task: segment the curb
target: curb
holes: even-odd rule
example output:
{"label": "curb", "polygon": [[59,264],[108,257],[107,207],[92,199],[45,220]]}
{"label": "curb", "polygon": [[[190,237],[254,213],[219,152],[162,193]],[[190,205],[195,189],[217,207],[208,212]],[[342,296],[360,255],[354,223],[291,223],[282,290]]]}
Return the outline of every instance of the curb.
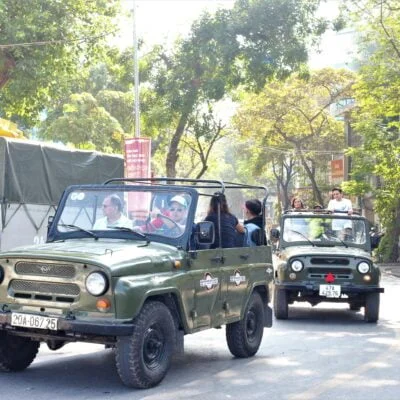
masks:
{"label": "curb", "polygon": [[387,263],[383,264],[377,264],[381,270],[383,272],[390,275],[400,278],[400,264],[398,263]]}

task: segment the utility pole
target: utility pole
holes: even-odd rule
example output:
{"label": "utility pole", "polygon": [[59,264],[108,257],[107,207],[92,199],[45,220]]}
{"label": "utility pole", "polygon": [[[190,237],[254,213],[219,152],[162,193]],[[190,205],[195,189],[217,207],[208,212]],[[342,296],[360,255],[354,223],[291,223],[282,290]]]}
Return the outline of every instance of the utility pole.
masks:
{"label": "utility pole", "polygon": [[139,88],[139,80],[138,49],[137,30],[136,19],[136,15],[137,9],[135,0],[133,0],[133,36],[134,58],[134,106],[135,128],[135,137],[140,137],[140,109]]}

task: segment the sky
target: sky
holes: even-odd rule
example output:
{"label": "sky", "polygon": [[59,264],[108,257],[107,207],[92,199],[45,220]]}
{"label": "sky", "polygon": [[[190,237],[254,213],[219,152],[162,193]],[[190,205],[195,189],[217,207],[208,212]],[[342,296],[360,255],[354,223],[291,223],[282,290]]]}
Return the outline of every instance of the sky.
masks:
{"label": "sky", "polygon": [[[138,38],[143,38],[148,48],[155,44],[171,45],[179,35],[185,35],[189,32],[192,22],[200,16],[203,11],[214,12],[219,8],[231,8],[235,0],[121,0],[126,11],[136,8],[136,33]],[[320,52],[311,52],[309,65],[314,69],[330,66],[335,67],[343,67],[349,64],[351,56],[354,51],[354,35],[352,30],[348,29],[339,33],[329,32],[324,35],[320,47]],[[121,22],[122,31],[116,42],[123,47],[133,46],[133,18],[127,18]],[[337,14],[337,0],[329,0],[323,2],[320,11],[320,15],[332,17]]]}
{"label": "sky", "polygon": [[[122,0],[123,5],[126,10],[132,10],[135,4],[136,12],[137,36],[144,39],[145,43],[149,46],[156,44],[164,44],[168,45],[172,44],[179,35],[186,35],[190,30],[191,24],[200,16],[203,11],[214,12],[219,8],[229,8],[233,6],[235,0]],[[128,42],[131,46],[133,42],[133,20],[129,21],[124,21],[123,29],[123,33],[120,39],[120,43]]]}

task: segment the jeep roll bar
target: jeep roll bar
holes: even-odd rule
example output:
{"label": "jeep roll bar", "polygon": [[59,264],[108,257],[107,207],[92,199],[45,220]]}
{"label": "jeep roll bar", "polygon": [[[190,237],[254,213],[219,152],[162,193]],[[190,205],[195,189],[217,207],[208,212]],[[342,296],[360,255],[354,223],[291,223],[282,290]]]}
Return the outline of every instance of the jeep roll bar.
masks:
{"label": "jeep roll bar", "polygon": [[195,186],[196,188],[207,189],[218,189],[221,193],[225,193],[225,189],[256,189],[263,190],[266,198],[268,195],[268,189],[264,186],[260,186],[244,184],[232,182],[226,182],[219,180],[207,180],[184,178],[157,177],[155,178],[112,178],[104,182],[103,185],[107,185],[113,183],[139,183],[153,185],[164,185],[178,183],[187,183],[186,187],[187,186]]}

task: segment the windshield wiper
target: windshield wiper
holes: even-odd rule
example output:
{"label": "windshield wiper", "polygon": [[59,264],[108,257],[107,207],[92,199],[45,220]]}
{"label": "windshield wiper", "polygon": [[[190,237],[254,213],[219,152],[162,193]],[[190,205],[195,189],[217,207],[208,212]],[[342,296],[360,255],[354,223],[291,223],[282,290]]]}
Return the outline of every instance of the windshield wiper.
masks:
{"label": "windshield wiper", "polygon": [[86,233],[97,240],[100,238],[93,232],[85,229],[79,226],[72,224],[58,224],[58,226],[64,227],[72,229],[75,229],[81,232],[85,232]]}
{"label": "windshield wiper", "polygon": [[143,239],[146,240],[146,244],[149,244],[150,242],[149,238],[143,233],[137,231],[128,227],[120,226],[116,226],[114,227],[108,227],[108,229],[112,229],[119,230],[123,231],[130,232]]}
{"label": "windshield wiper", "polygon": [[317,245],[306,236],[302,233],[298,231],[292,230],[290,229],[291,232],[298,234],[308,241],[313,247]]}
{"label": "windshield wiper", "polygon": [[335,239],[335,241],[339,241],[347,248],[349,247],[343,240],[338,237],[338,236],[327,233],[324,233],[324,234],[330,242],[332,240],[330,239]]}

